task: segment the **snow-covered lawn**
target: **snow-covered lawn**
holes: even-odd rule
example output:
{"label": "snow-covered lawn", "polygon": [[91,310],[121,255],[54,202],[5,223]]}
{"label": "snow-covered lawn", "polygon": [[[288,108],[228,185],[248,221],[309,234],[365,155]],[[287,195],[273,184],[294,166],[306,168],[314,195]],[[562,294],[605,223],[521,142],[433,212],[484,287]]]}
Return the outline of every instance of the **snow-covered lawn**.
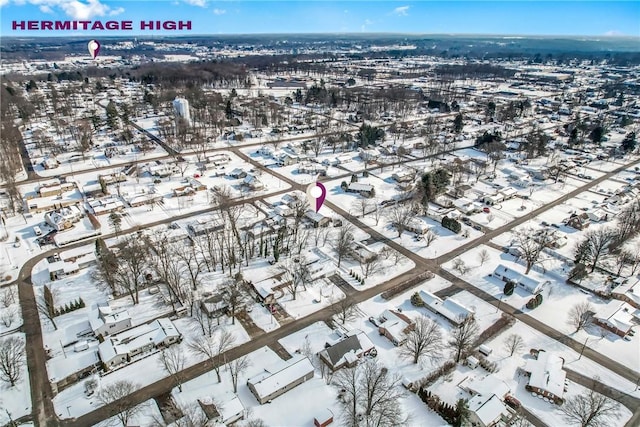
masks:
{"label": "snow-covered lawn", "polygon": [[[635,384],[619,376],[586,357],[582,357],[576,352],[530,327],[518,321],[514,326],[508,329],[489,342],[484,344],[494,350],[487,358],[498,364],[497,376],[508,382],[517,382],[517,388],[512,391],[517,399],[549,425],[566,425],[566,421],[562,420],[561,415],[556,406],[534,397],[524,387],[527,381],[526,376],[518,376],[517,369],[524,366],[528,357],[530,348],[541,349],[556,354],[565,359],[564,368],[593,377],[598,376],[600,381],[625,393],[640,397],[640,391],[636,390]],[[512,334],[517,334],[523,338],[524,346],[511,357],[504,345],[506,338]],[[628,409],[620,405],[622,417],[617,421],[610,424],[612,426],[622,426],[632,414]],[[586,389],[570,381],[566,398],[582,393]]]}
{"label": "snow-covered lawn", "polygon": [[[532,317],[567,335],[579,342],[586,342],[588,347],[639,372],[640,372],[639,336],[634,336],[631,341],[627,341],[613,334],[604,333],[602,329],[596,326],[575,333],[575,327],[568,323],[568,313],[572,306],[584,302],[589,302],[596,313],[606,308],[607,301],[594,295],[580,291],[579,289],[565,283],[566,274],[562,270],[562,264],[556,260],[552,263],[544,263],[548,269],[545,275],[532,269],[527,276],[542,282],[550,281],[542,290],[543,303],[533,310],[525,309],[525,303],[534,296],[525,290],[518,287],[510,297],[503,294],[504,284],[499,278],[489,277],[500,263],[522,273],[526,270],[524,266],[515,262],[514,257],[486,246],[479,246],[464,253],[459,258],[467,261],[467,266],[472,268],[464,275],[463,279],[495,297],[501,299],[502,303],[510,305],[525,312]],[[488,251],[490,255],[489,261],[481,266],[477,255],[483,249]],[[454,259],[442,266],[453,274],[460,275],[453,267]],[[613,301],[608,304],[620,304],[620,301]]]}
{"label": "snow-covered lawn", "polygon": [[[26,359],[26,351],[22,359],[23,365],[18,382],[15,386],[11,387],[9,383],[0,380],[0,425],[4,425],[9,422],[9,415],[14,420],[26,415],[30,414],[32,409],[29,376]],[[25,334],[21,333],[15,333],[0,337],[0,342],[10,337],[14,337],[18,338],[24,342],[25,338]]]}
{"label": "snow-covered lawn", "polygon": [[18,285],[0,287],[0,336],[17,329],[23,324],[21,309],[19,302]]}
{"label": "snow-covered lawn", "polygon": [[[142,358],[102,375],[95,376],[99,383],[98,390],[102,387],[120,380],[130,380],[140,388],[167,377],[167,373],[161,366],[159,359],[161,353],[155,352],[147,355]],[[88,398],[84,396],[84,382],[79,382],[59,393],[53,400],[57,412],[60,418],[77,417],[91,411],[100,406],[95,396]],[[202,335],[201,329],[188,318],[182,318],[174,321],[176,328],[183,336],[183,341],[179,344],[173,344],[180,348],[185,356],[185,368],[204,360],[203,356],[195,353],[188,348],[188,343],[193,339]],[[249,337],[238,321],[233,326],[230,319],[225,317],[220,327],[232,333],[235,338],[234,345],[239,345],[249,341]],[[145,375],[139,375],[142,368]]]}

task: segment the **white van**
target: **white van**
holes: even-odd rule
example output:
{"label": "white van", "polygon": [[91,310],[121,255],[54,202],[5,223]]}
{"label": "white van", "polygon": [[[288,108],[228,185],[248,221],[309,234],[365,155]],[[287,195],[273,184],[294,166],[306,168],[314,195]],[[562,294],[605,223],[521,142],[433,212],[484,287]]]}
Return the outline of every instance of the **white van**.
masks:
{"label": "white van", "polygon": [[34,228],[33,226],[33,230],[36,236],[40,236],[42,235],[42,231],[39,226],[35,226]]}

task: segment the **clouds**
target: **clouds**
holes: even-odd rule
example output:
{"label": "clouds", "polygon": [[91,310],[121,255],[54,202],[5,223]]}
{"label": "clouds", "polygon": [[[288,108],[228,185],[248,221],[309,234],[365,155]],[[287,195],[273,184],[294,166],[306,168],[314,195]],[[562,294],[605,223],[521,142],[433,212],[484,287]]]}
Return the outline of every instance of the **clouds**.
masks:
{"label": "clouds", "polygon": [[212,10],[215,15],[223,15],[227,12],[226,11],[225,9],[220,9],[216,8]]}
{"label": "clouds", "polygon": [[203,8],[207,7],[207,0],[183,0],[183,2],[193,6],[203,7]]}
{"label": "clouds", "polygon": [[[40,11],[44,13],[55,13],[56,10],[60,10],[68,16],[76,20],[90,20],[95,17],[110,16],[119,15],[125,11],[123,7],[113,8],[100,2],[100,0],[14,0],[13,3],[17,5],[22,5],[29,4],[38,6]],[[0,0],[0,6],[8,4],[10,0]]]}
{"label": "clouds", "polygon": [[401,6],[395,8],[392,13],[395,15],[400,16],[408,16],[408,11],[410,7],[411,6]]}
{"label": "clouds", "polygon": [[610,30],[604,33],[605,36],[611,36],[613,37],[618,36],[622,36],[625,34],[617,30]]}

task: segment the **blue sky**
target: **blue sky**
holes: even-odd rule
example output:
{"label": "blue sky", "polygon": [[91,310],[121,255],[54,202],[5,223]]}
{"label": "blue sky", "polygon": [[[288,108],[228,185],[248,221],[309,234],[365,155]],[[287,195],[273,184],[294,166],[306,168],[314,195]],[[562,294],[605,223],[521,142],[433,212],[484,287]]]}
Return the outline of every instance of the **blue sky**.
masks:
{"label": "blue sky", "polygon": [[[566,2],[544,1],[283,1],[215,1],[205,0],[127,1],[87,0],[0,0],[0,35],[105,35],[154,34],[148,31],[143,32],[138,29],[140,20],[192,20],[192,34],[296,33],[373,32],[457,34],[554,35],[615,35],[640,36],[640,1],[570,1]],[[133,20],[135,32],[61,32],[13,31],[11,22],[26,20]],[[180,34],[166,31],[161,34]]]}

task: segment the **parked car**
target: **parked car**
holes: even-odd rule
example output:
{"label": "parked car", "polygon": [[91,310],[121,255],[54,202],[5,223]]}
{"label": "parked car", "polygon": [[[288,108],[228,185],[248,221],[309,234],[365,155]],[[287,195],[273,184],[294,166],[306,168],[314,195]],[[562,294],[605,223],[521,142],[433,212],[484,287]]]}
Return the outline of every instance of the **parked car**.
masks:
{"label": "parked car", "polygon": [[473,226],[473,228],[479,231],[482,231],[482,227],[481,226],[476,224],[476,225]]}
{"label": "parked car", "polygon": [[484,213],[490,213],[490,208],[488,207],[484,207],[483,210]]}
{"label": "parked car", "polygon": [[371,316],[368,320],[375,326],[377,327],[378,325],[378,323],[376,319],[374,318],[376,317]]}
{"label": "parked car", "polygon": [[508,395],[504,398],[505,405],[506,404],[512,408],[515,409],[517,409],[521,407],[521,404],[519,400],[512,396]]}

